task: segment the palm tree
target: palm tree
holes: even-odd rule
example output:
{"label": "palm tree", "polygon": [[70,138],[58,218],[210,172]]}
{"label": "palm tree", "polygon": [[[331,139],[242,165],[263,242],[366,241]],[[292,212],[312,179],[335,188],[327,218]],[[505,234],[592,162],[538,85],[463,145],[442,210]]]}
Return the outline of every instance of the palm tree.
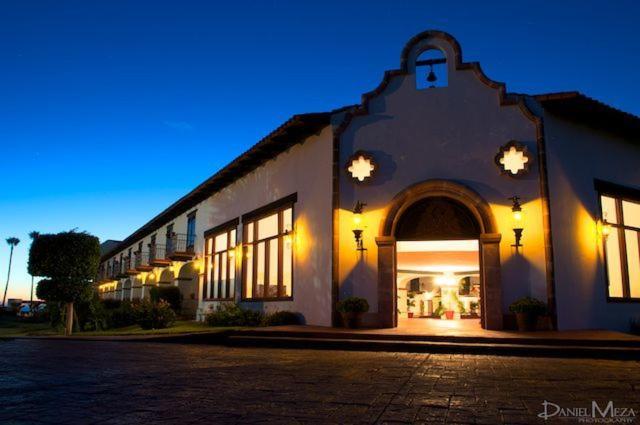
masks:
{"label": "palm tree", "polygon": [[[30,308],[33,309],[33,295],[34,281],[34,277],[35,276],[31,275],[31,282],[30,301]],[[40,233],[36,231],[33,231],[29,233],[29,237],[34,241],[40,234]]]}
{"label": "palm tree", "polygon": [[11,248],[10,249],[9,267],[8,269],[7,282],[5,287],[2,305],[4,307],[5,305],[7,292],[9,283],[11,267],[13,251],[15,246],[19,244],[20,240],[15,237],[11,237],[6,239],[7,244],[9,244]]}

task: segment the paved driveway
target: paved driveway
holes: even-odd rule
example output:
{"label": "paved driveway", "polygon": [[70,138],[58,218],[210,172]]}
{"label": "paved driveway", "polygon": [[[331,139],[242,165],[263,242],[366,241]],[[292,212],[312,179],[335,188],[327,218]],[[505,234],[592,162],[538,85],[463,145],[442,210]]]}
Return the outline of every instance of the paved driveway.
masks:
{"label": "paved driveway", "polygon": [[389,422],[456,423],[540,423],[541,404],[545,399],[564,407],[590,407],[593,399],[604,407],[610,399],[618,407],[640,409],[640,364],[636,362],[497,357],[479,356],[228,348],[212,346],[143,343],[16,340],[0,342],[0,423],[76,423],[80,424],[159,423],[381,423]]}

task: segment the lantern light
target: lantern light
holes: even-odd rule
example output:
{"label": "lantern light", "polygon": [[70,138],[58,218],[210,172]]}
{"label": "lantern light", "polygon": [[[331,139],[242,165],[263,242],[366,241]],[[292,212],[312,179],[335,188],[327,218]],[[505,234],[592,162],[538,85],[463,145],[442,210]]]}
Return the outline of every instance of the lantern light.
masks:
{"label": "lantern light", "polygon": [[354,226],[353,231],[356,243],[356,251],[363,251],[367,250],[363,245],[362,235],[363,231],[362,220],[362,213],[363,209],[366,204],[359,201],[357,201],[353,211],[353,222]]}
{"label": "lantern light", "polygon": [[520,203],[520,198],[517,196],[513,196],[507,199],[512,201],[512,208],[513,227],[515,242],[512,246],[516,249],[516,253],[520,247],[522,247],[521,241],[523,230],[523,214],[522,207]]}
{"label": "lantern light", "polygon": [[605,218],[603,219],[598,219],[596,226],[597,226],[597,234],[605,239],[610,235],[611,231],[611,225]]}

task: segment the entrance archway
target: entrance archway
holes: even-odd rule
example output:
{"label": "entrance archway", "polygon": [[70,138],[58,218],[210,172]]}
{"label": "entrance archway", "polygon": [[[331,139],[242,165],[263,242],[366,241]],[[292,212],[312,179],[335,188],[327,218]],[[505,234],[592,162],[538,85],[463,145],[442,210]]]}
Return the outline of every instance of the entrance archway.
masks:
{"label": "entrance archway", "polygon": [[182,295],[182,307],[181,312],[184,317],[195,318],[198,305],[198,300],[197,296],[198,292],[199,275],[194,262],[190,262],[183,265],[180,270],[177,279],[177,284]]}
{"label": "entrance archway", "polygon": [[501,236],[497,231],[496,223],[488,203],[473,190],[464,185],[446,180],[429,180],[411,186],[395,196],[387,210],[376,241],[378,248],[378,306],[379,322],[382,327],[397,327],[397,260],[396,243],[399,235],[403,240],[465,239],[477,239],[479,243],[479,265],[481,320],[482,327],[486,329],[502,329],[502,312],[499,247]]}
{"label": "entrance archway", "polygon": [[122,299],[128,301],[132,300],[131,299],[132,285],[131,279],[126,279],[123,285]]}

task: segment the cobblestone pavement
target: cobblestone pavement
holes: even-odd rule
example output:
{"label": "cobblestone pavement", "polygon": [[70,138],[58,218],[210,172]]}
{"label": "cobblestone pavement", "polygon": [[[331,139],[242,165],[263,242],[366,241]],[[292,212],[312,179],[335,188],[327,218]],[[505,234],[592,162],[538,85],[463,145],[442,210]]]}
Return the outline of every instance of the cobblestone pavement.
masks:
{"label": "cobblestone pavement", "polygon": [[565,407],[591,406],[591,401],[614,402],[616,407],[640,408],[640,362],[449,355],[231,348],[207,346],[148,343],[16,340],[0,342],[0,423],[77,423],[82,424],[163,423],[426,423],[470,423],[493,424],[542,423],[538,416],[544,399]]}

